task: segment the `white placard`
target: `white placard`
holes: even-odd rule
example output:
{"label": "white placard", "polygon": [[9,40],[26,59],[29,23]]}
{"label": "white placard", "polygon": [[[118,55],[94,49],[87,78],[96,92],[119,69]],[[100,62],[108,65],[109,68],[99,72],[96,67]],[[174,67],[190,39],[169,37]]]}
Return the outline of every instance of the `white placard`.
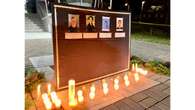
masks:
{"label": "white placard", "polygon": [[82,33],[65,33],[65,39],[82,39]]}
{"label": "white placard", "polygon": [[99,33],[99,37],[102,38],[112,38],[112,33]]}
{"label": "white placard", "polygon": [[83,33],[83,38],[97,38],[97,33]]}
{"label": "white placard", "polygon": [[121,38],[125,37],[125,32],[119,32],[115,33],[115,38]]}

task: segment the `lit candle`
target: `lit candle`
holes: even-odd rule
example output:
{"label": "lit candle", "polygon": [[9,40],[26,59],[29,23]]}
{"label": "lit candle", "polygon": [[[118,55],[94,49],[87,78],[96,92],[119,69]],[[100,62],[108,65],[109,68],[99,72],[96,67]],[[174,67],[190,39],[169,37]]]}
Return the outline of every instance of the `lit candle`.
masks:
{"label": "lit candle", "polygon": [[139,74],[137,73],[135,73],[134,76],[136,82],[139,81]]}
{"label": "lit candle", "polygon": [[78,90],[77,92],[78,100],[81,104],[82,103],[84,99],[82,90]]}
{"label": "lit candle", "polygon": [[92,101],[95,97],[95,93],[94,92],[90,92],[89,95],[89,97]]}
{"label": "lit candle", "polygon": [[61,108],[61,100],[60,99],[56,99],[55,103],[54,103],[56,107],[57,108]]}
{"label": "lit candle", "polygon": [[137,68],[136,71],[136,72],[141,73],[142,71],[142,69],[141,68]]}
{"label": "lit candle", "polygon": [[130,82],[128,78],[128,75],[126,73],[124,76],[125,85],[128,86],[129,86]]}
{"label": "lit candle", "polygon": [[52,104],[50,100],[49,99],[48,95],[46,93],[42,94],[42,96],[43,102],[47,110],[51,110],[52,106]]}
{"label": "lit candle", "polygon": [[108,93],[108,85],[105,80],[101,81],[103,82],[103,91],[106,96]]}
{"label": "lit candle", "polygon": [[45,103],[44,103],[47,110],[51,110],[52,106],[52,103],[49,101],[45,101]]}
{"label": "lit candle", "polygon": [[146,70],[145,69],[143,74],[146,75],[148,74],[148,71]]}
{"label": "lit candle", "polygon": [[90,88],[89,98],[93,100],[95,97],[95,89],[96,91],[94,83]]}
{"label": "lit candle", "polygon": [[95,85],[93,84],[90,88],[91,93],[92,92],[95,92]]}
{"label": "lit candle", "polygon": [[54,104],[55,102],[58,98],[56,92],[52,91],[54,92],[51,92],[51,99]]}
{"label": "lit candle", "polygon": [[72,106],[76,106],[77,104],[76,100],[75,99],[75,80],[71,79],[70,81],[69,79],[68,85],[69,85],[68,89],[69,97],[69,105]]}
{"label": "lit candle", "polygon": [[56,108],[60,108],[61,106],[61,101],[58,97],[55,91],[51,92],[51,99],[54,104]]}
{"label": "lit candle", "polygon": [[136,64],[135,62],[135,70],[137,73],[138,66],[137,62]]}
{"label": "lit candle", "polygon": [[48,89],[48,95],[50,95],[51,91],[51,84],[49,82],[48,86],[47,91]]}
{"label": "lit candle", "polygon": [[135,71],[135,67],[133,63],[132,66],[132,71]]}
{"label": "lit candle", "polygon": [[147,75],[148,71],[143,69],[142,70],[141,74],[143,75]]}
{"label": "lit candle", "polygon": [[41,94],[41,86],[40,83],[37,87],[37,98],[38,100]]}
{"label": "lit candle", "polygon": [[116,78],[114,80],[114,89],[117,90],[119,89],[119,80],[120,79]]}

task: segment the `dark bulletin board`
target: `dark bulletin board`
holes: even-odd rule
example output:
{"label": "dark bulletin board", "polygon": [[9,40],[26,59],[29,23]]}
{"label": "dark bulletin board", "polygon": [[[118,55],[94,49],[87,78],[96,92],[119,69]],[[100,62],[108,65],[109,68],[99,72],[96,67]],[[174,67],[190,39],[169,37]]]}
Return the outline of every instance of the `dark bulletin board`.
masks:
{"label": "dark bulletin board", "polygon": [[[116,12],[110,11],[96,10],[79,7],[67,6],[59,4],[54,4],[53,7],[52,24],[53,22],[53,40],[54,60],[55,74],[56,72],[57,89],[59,90],[67,88],[68,80],[72,78],[76,80],[76,85],[79,85],[97,80],[129,70],[130,56],[130,23],[131,25],[130,13],[124,12]],[[79,28],[78,32],[74,32],[74,33],[68,32],[68,14],[75,14],[79,15]],[[95,15],[95,32],[86,32],[86,15]],[[110,17],[110,31],[102,31],[102,16]],[[117,17],[123,18],[123,30],[119,32],[116,32],[116,22]],[[76,39],[66,39],[67,32],[71,38],[76,33],[82,34],[82,38]],[[97,34],[96,38],[84,38],[84,33],[95,33]],[[101,38],[99,33],[110,33],[112,38]],[[114,33],[125,33],[125,37],[117,37]]]}

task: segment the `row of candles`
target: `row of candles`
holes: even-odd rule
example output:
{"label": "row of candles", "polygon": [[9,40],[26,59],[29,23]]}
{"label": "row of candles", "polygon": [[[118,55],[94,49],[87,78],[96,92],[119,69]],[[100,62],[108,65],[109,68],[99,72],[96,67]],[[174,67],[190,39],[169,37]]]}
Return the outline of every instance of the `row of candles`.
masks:
{"label": "row of candles", "polygon": [[[49,110],[51,110],[53,104],[54,106],[55,104],[55,108],[57,108],[57,109],[61,107],[61,101],[58,97],[55,91],[52,91],[51,93],[51,85],[49,82],[47,90],[48,93],[43,93],[42,95],[42,99],[46,109]],[[79,89],[75,95],[75,80],[74,79],[70,79],[68,83],[68,88],[69,106],[71,106],[72,107],[77,105],[78,101],[79,103],[83,103],[84,99],[83,93],[82,89]],[[137,64],[132,64],[132,72],[134,72],[134,78],[136,82],[139,81],[140,78],[138,73],[142,74],[143,75],[147,75],[148,71],[141,68],[138,68]],[[104,78],[102,81],[102,88],[104,95],[107,95],[109,91],[109,89],[107,81]],[[90,86],[89,93],[89,97],[92,101],[95,97],[95,93],[96,91],[95,84],[93,84]],[[124,83],[127,88],[130,84],[129,77],[127,73],[123,76]],[[119,89],[119,76],[118,76],[114,79],[113,84],[114,82],[114,89],[117,90]],[[37,88],[37,92],[38,98],[41,94],[41,85],[38,85]],[[77,100],[75,96],[77,95]]]}

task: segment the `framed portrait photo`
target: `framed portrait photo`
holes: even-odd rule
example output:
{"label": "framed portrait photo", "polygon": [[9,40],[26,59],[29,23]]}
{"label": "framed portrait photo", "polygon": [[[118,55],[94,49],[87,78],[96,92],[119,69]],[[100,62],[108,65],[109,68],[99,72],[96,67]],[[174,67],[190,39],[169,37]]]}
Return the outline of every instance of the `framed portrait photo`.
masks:
{"label": "framed portrait photo", "polygon": [[110,31],[110,17],[102,16],[102,31]]}
{"label": "framed portrait photo", "polygon": [[68,32],[79,32],[79,15],[75,14],[68,14]]}
{"label": "framed portrait photo", "polygon": [[117,17],[116,20],[116,31],[123,31],[123,18],[121,18]]}
{"label": "framed portrait photo", "polygon": [[86,15],[86,31],[89,32],[95,32],[96,28],[95,30],[95,16],[93,15]]}

